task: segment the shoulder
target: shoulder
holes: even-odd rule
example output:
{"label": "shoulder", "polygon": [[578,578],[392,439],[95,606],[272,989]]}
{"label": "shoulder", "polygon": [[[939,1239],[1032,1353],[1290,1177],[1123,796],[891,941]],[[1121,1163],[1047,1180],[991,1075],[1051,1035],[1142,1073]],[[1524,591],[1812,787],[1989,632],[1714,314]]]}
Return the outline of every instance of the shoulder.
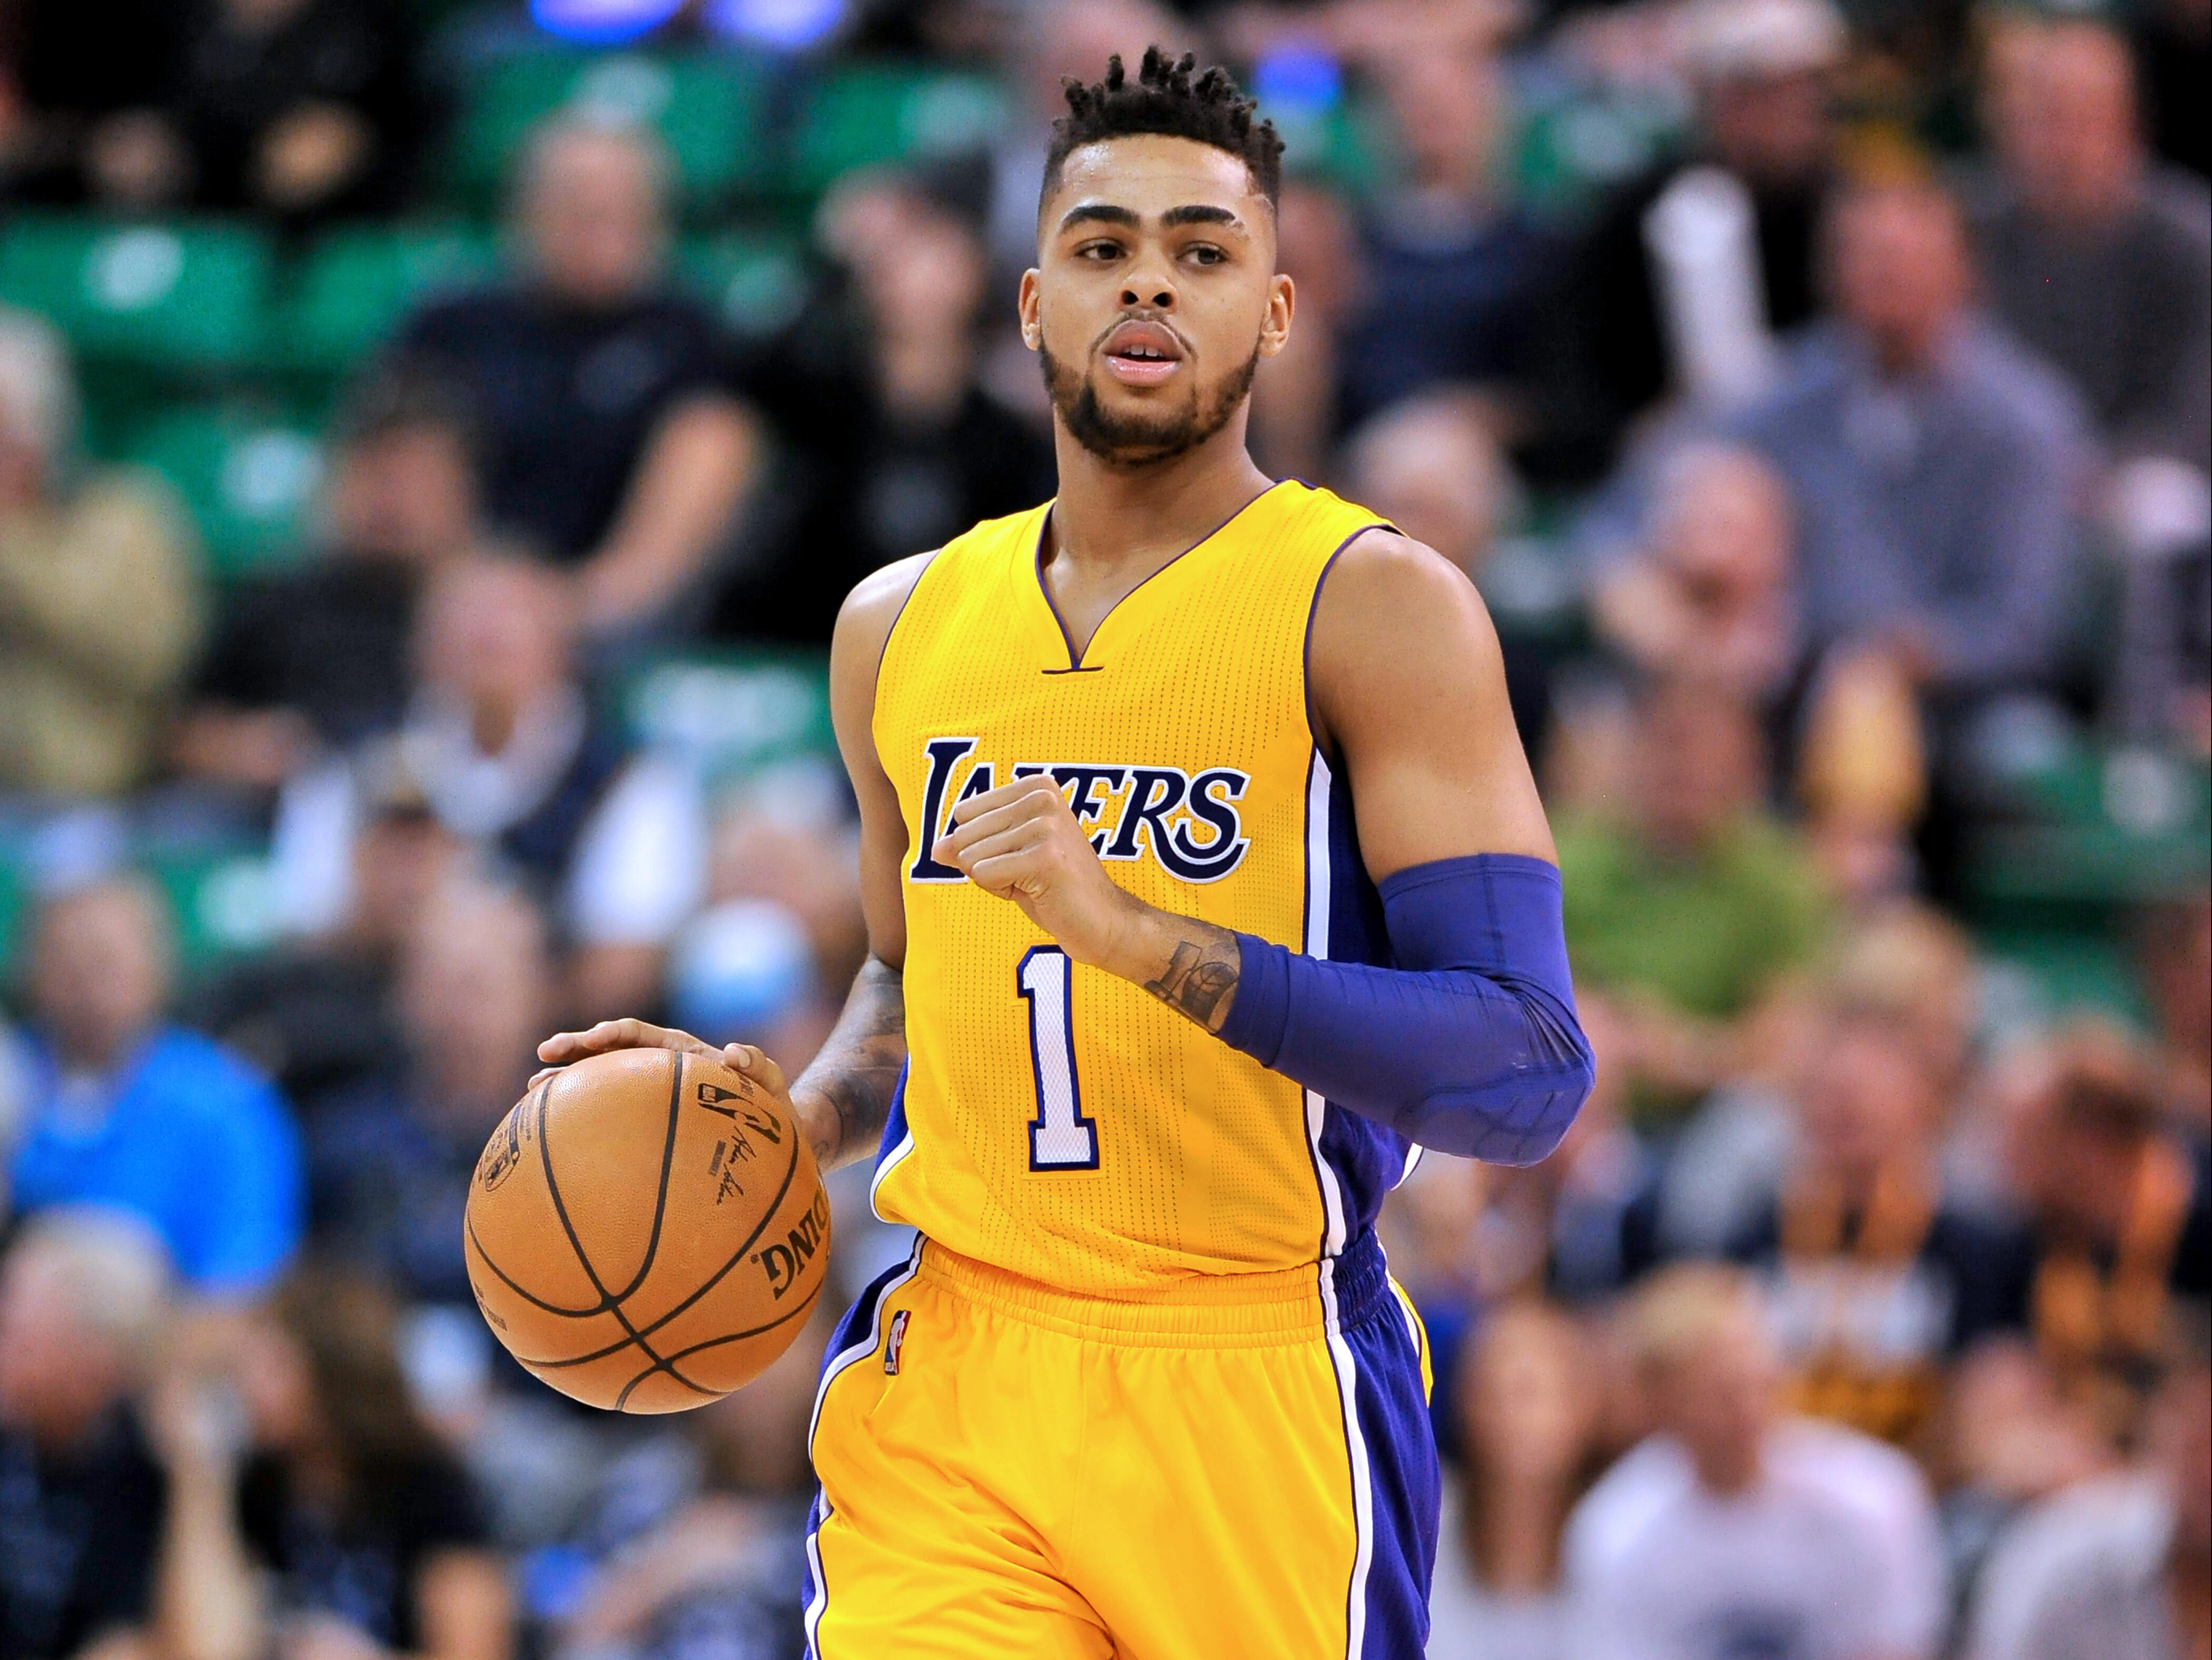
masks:
{"label": "shoulder", "polygon": [[487,336],[505,335],[526,319],[528,307],[521,294],[504,283],[450,293],[426,301],[404,324],[398,342],[399,349],[471,354],[484,344]]}
{"label": "shoulder", "polygon": [[1376,525],[1358,532],[1339,550],[1323,572],[1315,605],[1316,651],[1321,651],[1322,630],[1354,629],[1364,638],[1369,629],[1412,630],[1414,643],[1441,623],[1479,623],[1483,634],[1492,635],[1486,607],[1468,576],[1433,549],[1390,526]]}
{"label": "shoulder", "polygon": [[102,537],[129,536],[138,541],[167,543],[176,538],[188,522],[187,511],[174,486],[160,472],[136,464],[100,465],[82,479],[73,497],[73,509],[80,523],[94,527]]}
{"label": "shoulder", "polygon": [[894,626],[913,592],[940,550],[932,550],[896,561],[872,572],[853,587],[841,606],[833,638],[833,657],[842,660],[856,653],[866,660],[870,677]]}
{"label": "shoulder", "polygon": [[1908,1455],[1885,1443],[1836,1425],[1802,1418],[1790,1421],[1776,1432],[1771,1454],[1777,1471],[1833,1503],[1869,1530],[1885,1538],[1932,1524],[1932,1500],[1925,1481]]}
{"label": "shoulder", "polygon": [[1967,331],[1961,354],[1966,373],[1962,380],[1982,420],[2030,441],[2054,446],[2072,444],[2087,434],[2087,420],[2080,396],[2061,374],[1996,321],[1978,317]]}
{"label": "shoulder", "polygon": [[1995,1657],[2024,1653],[2027,1639],[2050,1605],[2075,1587],[2101,1582],[2128,1581],[2153,1568],[2166,1546],[2170,1515],[2169,1505],[2154,1480],[2134,1474],[2084,1481],[2036,1505],[2001,1534],[1978,1578],[1972,1620],[1974,1651]]}
{"label": "shoulder", "polygon": [[211,1116],[248,1113],[258,1117],[273,1104],[273,1085],[240,1055],[204,1035],[179,1026],[164,1031],[155,1041],[142,1069],[143,1076],[174,1101],[200,1109]]}
{"label": "shoulder", "polygon": [[1630,1560],[1650,1541],[1668,1515],[1691,1494],[1694,1485],[1687,1460],[1678,1446],[1662,1436],[1651,1436],[1623,1456],[1589,1491],[1571,1517],[1566,1541],[1570,1570],[1577,1582],[1586,1585],[1601,1584]]}

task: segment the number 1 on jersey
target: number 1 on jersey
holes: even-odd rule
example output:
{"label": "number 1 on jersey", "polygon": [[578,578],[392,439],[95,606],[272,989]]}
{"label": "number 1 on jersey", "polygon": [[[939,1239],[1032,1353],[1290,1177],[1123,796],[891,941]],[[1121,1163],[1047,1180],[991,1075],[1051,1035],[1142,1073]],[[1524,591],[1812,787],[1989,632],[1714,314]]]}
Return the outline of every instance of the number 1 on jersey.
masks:
{"label": "number 1 on jersey", "polygon": [[1032,1171],[1098,1168],[1099,1156],[1095,1122],[1083,1115],[1074,1064],[1071,991],[1073,964],[1058,946],[1036,946],[1026,952],[1018,968],[1018,993],[1029,1006],[1030,1037],[1038,1106],[1037,1116],[1029,1127]]}

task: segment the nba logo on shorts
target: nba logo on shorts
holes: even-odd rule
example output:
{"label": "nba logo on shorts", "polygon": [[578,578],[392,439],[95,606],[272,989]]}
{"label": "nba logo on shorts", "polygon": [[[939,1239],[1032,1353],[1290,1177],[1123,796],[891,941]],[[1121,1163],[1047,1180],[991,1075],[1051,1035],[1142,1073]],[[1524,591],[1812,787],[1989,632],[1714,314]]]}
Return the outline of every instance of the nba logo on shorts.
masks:
{"label": "nba logo on shorts", "polygon": [[885,1349],[884,1369],[886,1375],[896,1376],[899,1372],[902,1347],[910,1310],[902,1310],[896,1313],[890,1326]]}

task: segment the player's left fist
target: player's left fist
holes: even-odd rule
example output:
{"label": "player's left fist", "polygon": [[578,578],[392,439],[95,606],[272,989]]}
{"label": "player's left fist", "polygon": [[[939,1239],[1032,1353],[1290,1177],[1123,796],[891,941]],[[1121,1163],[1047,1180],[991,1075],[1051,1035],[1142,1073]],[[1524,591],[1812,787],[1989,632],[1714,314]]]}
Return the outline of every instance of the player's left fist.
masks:
{"label": "player's left fist", "polygon": [[1096,964],[1109,960],[1115,941],[1145,906],[1112,882],[1054,779],[1039,774],[969,798],[953,808],[953,827],[932,849],[933,859],[955,866],[986,892],[1012,901],[1077,961]]}

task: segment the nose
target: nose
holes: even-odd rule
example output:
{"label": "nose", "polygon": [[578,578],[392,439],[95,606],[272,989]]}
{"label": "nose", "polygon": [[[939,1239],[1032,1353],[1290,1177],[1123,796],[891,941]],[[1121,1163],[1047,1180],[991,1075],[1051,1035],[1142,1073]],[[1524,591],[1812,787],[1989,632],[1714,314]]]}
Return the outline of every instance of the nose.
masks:
{"label": "nose", "polygon": [[[1120,300],[1125,308],[1146,307],[1164,312],[1173,311],[1175,305],[1175,294],[1172,287],[1149,281],[1133,282],[1124,288]],[[1145,297],[1149,291],[1150,299]]]}

